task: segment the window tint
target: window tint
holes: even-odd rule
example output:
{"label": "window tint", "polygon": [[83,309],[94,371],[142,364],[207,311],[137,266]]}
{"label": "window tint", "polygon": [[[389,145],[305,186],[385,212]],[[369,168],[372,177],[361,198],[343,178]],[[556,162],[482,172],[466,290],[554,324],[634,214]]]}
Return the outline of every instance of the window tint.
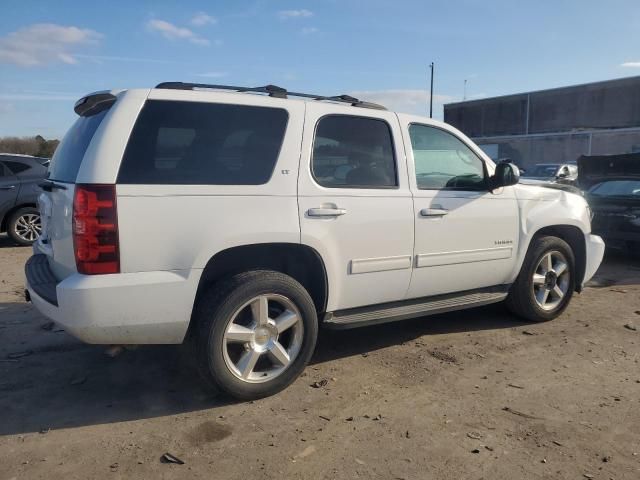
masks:
{"label": "window tint", "polygon": [[266,183],[272,175],[284,137],[288,116],[284,109],[248,106],[191,102],[147,101],[137,121],[125,152],[118,178],[118,183],[131,184],[207,184],[230,185],[257,185]]}
{"label": "window tint", "polygon": [[13,174],[18,174],[27,170],[32,167],[24,163],[12,161],[4,161],[5,164]]}
{"label": "window tint", "polygon": [[419,189],[444,189],[467,190],[480,190],[485,188],[484,164],[473,151],[455,136],[441,129],[424,125],[412,124],[409,129],[415,165],[417,185]]}
{"label": "window tint", "polygon": [[11,172],[4,166],[2,162],[0,162],[0,178],[12,176]]}
{"label": "window tint", "polygon": [[103,110],[102,112],[88,117],[79,117],[65,136],[57,148],[51,161],[49,168],[48,179],[71,183],[75,182],[82,160],[89,145],[97,129],[109,110]]}
{"label": "window tint", "polygon": [[313,149],[312,170],[316,180],[321,186],[337,188],[388,188],[397,186],[397,179],[393,146],[390,128],[385,121],[369,118],[349,116],[332,115],[321,118],[317,126]]}

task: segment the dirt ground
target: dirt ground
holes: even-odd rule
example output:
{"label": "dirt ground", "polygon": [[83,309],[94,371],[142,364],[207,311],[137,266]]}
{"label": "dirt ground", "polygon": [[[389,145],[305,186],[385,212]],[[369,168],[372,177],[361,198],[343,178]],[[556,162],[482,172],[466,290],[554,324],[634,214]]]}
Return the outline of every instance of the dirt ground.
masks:
{"label": "dirt ground", "polygon": [[[497,306],[344,332],[322,332],[313,362],[294,384],[279,395],[255,402],[237,403],[208,393],[200,387],[187,350],[180,346],[140,347],[109,359],[103,346],[83,345],[41,317],[22,297],[22,267],[31,249],[12,247],[4,236],[0,238],[0,479],[174,478],[239,479],[265,478],[390,479],[640,479],[640,264],[609,253],[596,278],[559,319],[545,324],[524,324]],[[165,452],[184,460],[184,466],[160,461]]]}

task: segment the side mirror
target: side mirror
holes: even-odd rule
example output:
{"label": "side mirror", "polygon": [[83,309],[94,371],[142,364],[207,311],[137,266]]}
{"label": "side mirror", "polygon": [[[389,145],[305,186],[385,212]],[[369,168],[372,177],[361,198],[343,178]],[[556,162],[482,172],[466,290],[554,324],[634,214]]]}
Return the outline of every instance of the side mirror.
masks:
{"label": "side mirror", "polygon": [[515,164],[507,162],[501,162],[496,167],[494,174],[491,178],[491,185],[492,189],[496,189],[502,187],[514,185],[518,183],[520,179],[520,171]]}

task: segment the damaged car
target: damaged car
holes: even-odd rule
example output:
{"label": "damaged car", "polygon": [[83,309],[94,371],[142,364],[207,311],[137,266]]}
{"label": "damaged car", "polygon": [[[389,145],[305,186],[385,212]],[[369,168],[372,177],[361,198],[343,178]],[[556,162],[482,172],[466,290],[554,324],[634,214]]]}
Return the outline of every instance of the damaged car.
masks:
{"label": "damaged car", "polygon": [[580,187],[585,190],[585,196],[593,212],[592,229],[594,233],[602,237],[608,246],[625,249],[636,257],[640,257],[640,152],[630,154],[591,156],[581,156],[578,161],[580,173],[579,178]]}

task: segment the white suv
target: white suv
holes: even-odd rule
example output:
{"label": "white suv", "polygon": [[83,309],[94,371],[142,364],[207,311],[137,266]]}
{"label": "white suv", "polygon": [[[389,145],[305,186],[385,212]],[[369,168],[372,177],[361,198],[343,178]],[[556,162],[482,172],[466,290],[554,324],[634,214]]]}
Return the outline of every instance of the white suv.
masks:
{"label": "white suv", "polygon": [[348,96],[326,97],[294,93],[275,87],[247,88],[165,82],[155,88],[93,93],[81,99],[74,108],[79,117],[55,153],[40,202],[44,230],[26,267],[28,296],[39,311],[85,342],[101,344],[178,344],[191,339],[203,378],[236,397],[246,399],[270,395],[288,386],[302,371],[313,353],[319,327],[348,328],[455,310],[504,301],[513,312],[535,322],[557,317],[600,265],[605,246],[600,238],[590,234],[590,211],[582,196],[537,186],[517,185],[518,169],[509,163],[495,164],[463,134],[448,125],[422,117],[395,113]]}

